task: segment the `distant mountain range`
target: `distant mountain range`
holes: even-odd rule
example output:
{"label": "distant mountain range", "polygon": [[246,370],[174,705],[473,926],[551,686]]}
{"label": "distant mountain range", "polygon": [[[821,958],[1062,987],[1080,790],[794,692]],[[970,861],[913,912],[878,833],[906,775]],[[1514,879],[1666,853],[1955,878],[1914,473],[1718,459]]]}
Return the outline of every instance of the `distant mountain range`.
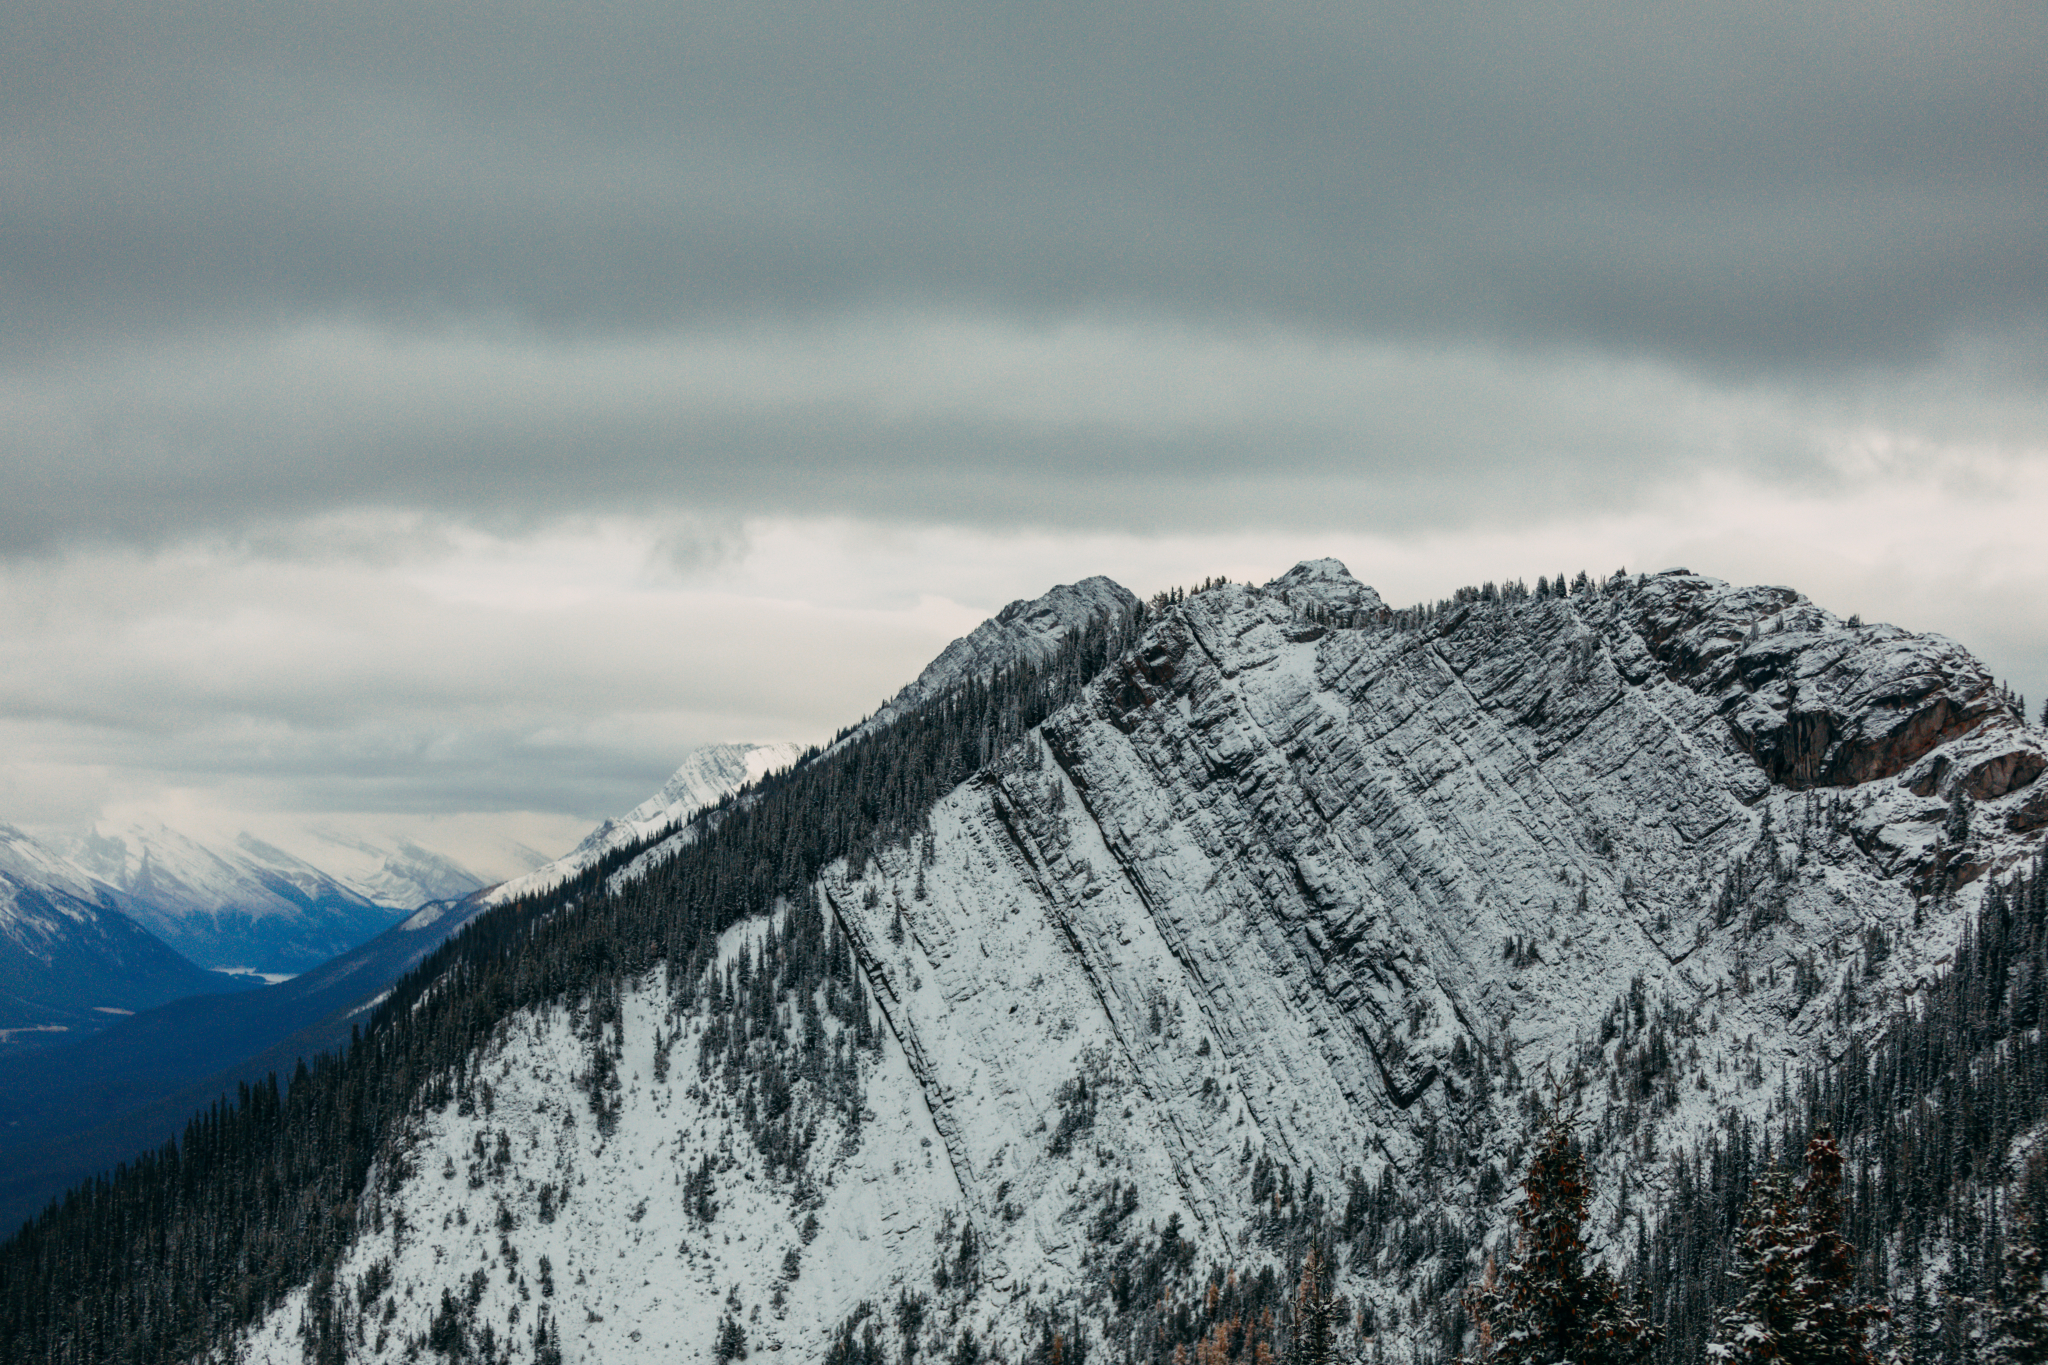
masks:
{"label": "distant mountain range", "polygon": [[120,910],[117,894],[14,828],[0,825],[0,1054],[97,1030],[123,1016],[188,995],[239,989],[255,984],[200,969]]}
{"label": "distant mountain range", "polygon": [[193,962],[208,969],[288,975],[309,969],[387,928],[399,914],[429,901],[461,896],[484,885],[486,880],[448,857],[403,839],[381,845],[365,839],[331,834],[315,836],[319,862],[298,857],[245,832],[221,842],[202,840],[158,823],[96,829],[50,842],[54,852],[113,895],[119,908]]}
{"label": "distant mountain range", "polygon": [[315,856],[296,855],[246,833],[227,839],[207,839],[154,822],[38,836],[0,825],[0,1053],[89,1033],[120,1017],[185,996],[241,990],[306,971],[373,937],[425,902],[462,896],[483,887],[486,880],[449,857],[401,838],[384,842],[331,832],[308,832],[302,841]]}

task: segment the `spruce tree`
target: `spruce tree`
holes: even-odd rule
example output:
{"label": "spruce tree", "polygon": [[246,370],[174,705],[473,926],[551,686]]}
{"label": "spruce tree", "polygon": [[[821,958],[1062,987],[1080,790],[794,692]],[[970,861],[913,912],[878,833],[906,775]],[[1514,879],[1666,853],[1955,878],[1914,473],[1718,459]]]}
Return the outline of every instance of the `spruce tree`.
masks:
{"label": "spruce tree", "polygon": [[1987,1365],[2048,1365],[2048,1290],[2043,1287],[2043,1259],[2030,1217],[2022,1210],[2015,1216],[2002,1249],[2003,1285],[1990,1310],[1984,1359]]}
{"label": "spruce tree", "polygon": [[743,1327],[735,1315],[729,1313],[721,1320],[714,1343],[714,1359],[723,1365],[727,1362],[746,1359],[748,1354],[747,1342]]}
{"label": "spruce tree", "polygon": [[1523,1183],[1525,1199],[1516,1212],[1518,1232],[1514,1256],[1504,1276],[1466,1294],[1466,1305],[1480,1331],[1480,1349],[1467,1365],[1549,1365],[1566,1360],[1575,1365],[1637,1365],[1648,1360],[1662,1334],[1624,1301],[1620,1285],[1587,1244],[1583,1234],[1593,1190],[1586,1160],[1576,1141],[1571,1117],[1552,1111]]}
{"label": "spruce tree", "polygon": [[1740,1299],[1718,1316],[1708,1359],[1732,1365],[1782,1361],[1786,1365],[1877,1365],[1864,1337],[1871,1322],[1890,1316],[1882,1306],[1857,1301],[1853,1288],[1854,1249],[1839,1232],[1842,1156],[1832,1133],[1823,1128],[1807,1145],[1807,1179],[1796,1187],[1788,1174],[1777,1168],[1756,1179],[1736,1245],[1737,1275],[1745,1288]]}
{"label": "spruce tree", "polygon": [[1338,1354],[1336,1339],[1337,1328],[1346,1315],[1343,1305],[1331,1292],[1325,1254],[1320,1244],[1312,1243],[1307,1252],[1295,1295],[1293,1348],[1290,1359],[1296,1365],[1336,1365]]}

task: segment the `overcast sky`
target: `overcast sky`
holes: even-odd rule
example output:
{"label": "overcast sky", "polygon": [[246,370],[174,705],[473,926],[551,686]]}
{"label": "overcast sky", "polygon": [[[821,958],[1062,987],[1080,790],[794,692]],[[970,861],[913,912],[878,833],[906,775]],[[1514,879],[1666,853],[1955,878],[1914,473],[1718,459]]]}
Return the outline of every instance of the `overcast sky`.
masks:
{"label": "overcast sky", "polygon": [[103,5],[70,0],[0,10],[0,823],[286,814],[448,832],[514,825],[543,844],[640,800],[694,742],[821,738],[869,709],[1005,600],[1101,571],[1141,592],[1219,572],[1258,579],[1330,553],[1399,602],[1488,578],[1680,565],[1734,580],[1791,583],[1828,607],[1956,636],[2041,705],[2048,676],[2048,10],[2029,4],[1454,6],[1119,4]]}

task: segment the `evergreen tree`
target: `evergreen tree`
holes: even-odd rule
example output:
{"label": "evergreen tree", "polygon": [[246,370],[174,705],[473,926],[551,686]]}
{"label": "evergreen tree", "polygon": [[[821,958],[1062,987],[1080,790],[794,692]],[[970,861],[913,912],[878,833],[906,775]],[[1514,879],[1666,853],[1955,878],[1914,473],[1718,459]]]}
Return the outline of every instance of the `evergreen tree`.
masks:
{"label": "evergreen tree", "polygon": [[1344,1307],[1331,1292],[1327,1259],[1320,1245],[1312,1243],[1306,1254],[1296,1293],[1294,1309],[1294,1336],[1292,1358],[1294,1365],[1334,1365],[1337,1360],[1336,1329],[1346,1316]]}
{"label": "evergreen tree", "polygon": [[1514,1258],[1502,1279],[1467,1293],[1466,1306],[1480,1329],[1480,1348],[1470,1365],[1549,1365],[1566,1360],[1575,1365],[1636,1365],[1647,1360],[1662,1334],[1622,1299],[1621,1287],[1607,1268],[1597,1263],[1583,1236],[1592,1190],[1586,1158],[1576,1142],[1572,1118],[1552,1112],[1523,1184],[1525,1199],[1516,1212],[1518,1235]]}
{"label": "evergreen tree", "polygon": [[1736,1245],[1737,1273],[1745,1287],[1741,1299],[1719,1315],[1708,1359],[1738,1365],[1754,1362],[1783,1362],[1787,1365],[1877,1365],[1864,1337],[1869,1323],[1890,1316],[1882,1306],[1858,1301],[1853,1289],[1854,1249],[1839,1232],[1842,1159],[1837,1141],[1825,1128],[1807,1143],[1807,1179],[1796,1188],[1788,1174],[1775,1168],[1756,1180]]}
{"label": "evergreen tree", "polygon": [[563,1358],[559,1343],[559,1337],[551,1332],[549,1316],[543,1309],[537,1319],[532,1340],[532,1354],[535,1365],[562,1365]]}
{"label": "evergreen tree", "polygon": [[737,1317],[729,1313],[721,1321],[714,1344],[714,1358],[723,1365],[727,1362],[746,1359],[748,1352],[745,1332]]}
{"label": "evergreen tree", "polygon": [[1959,782],[1952,794],[1948,813],[1944,822],[1943,833],[1944,840],[1952,848],[1959,847],[1969,840],[1971,829],[1971,814],[1969,798]]}
{"label": "evergreen tree", "polygon": [[2030,1217],[2021,1209],[2009,1229],[2002,1253],[2004,1281],[1998,1298],[1991,1307],[1984,1359],[1987,1365],[2048,1365],[2048,1290],[2043,1287],[2043,1259]]}

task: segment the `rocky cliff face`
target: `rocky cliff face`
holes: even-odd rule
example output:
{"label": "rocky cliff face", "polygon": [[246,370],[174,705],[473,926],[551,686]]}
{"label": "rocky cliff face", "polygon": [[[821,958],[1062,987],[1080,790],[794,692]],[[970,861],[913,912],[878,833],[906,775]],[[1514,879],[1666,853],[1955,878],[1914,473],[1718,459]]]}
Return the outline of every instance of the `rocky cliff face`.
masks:
{"label": "rocky cliff face", "polygon": [[[893,1356],[908,1328],[928,1352],[948,1349],[965,1327],[1015,1360],[1051,1312],[1100,1338],[1117,1331],[1119,1247],[1158,1244],[1197,1266],[1271,1263],[1280,1166],[1289,1205],[1344,1186],[1386,1192],[1380,1231],[1342,1247],[1341,1289],[1376,1315],[1384,1351],[1399,1359],[1504,1221],[1532,1106],[1560,1095],[1578,1104],[1605,1190],[1624,1191],[1600,1216],[1613,1244],[1628,1246],[1667,1188],[1666,1155],[1734,1111],[1763,1114],[1788,1068],[1827,1059],[1940,968],[1981,885],[2037,847],[2048,749],[1966,651],[1940,638],[1842,622],[1788,590],[1736,588],[1684,572],[1615,581],[1576,597],[1466,602],[1422,620],[1392,614],[1327,560],[1266,586],[1205,590],[1161,615],[1087,693],[934,808],[923,833],[864,867],[833,866],[814,888],[881,1021],[872,1037],[829,1000],[777,1005],[768,1034],[813,1059],[766,1088],[728,1066],[729,1010],[771,922],[732,931],[719,968],[678,996],[663,970],[626,993],[614,1034],[565,1008],[522,1017],[476,1065],[490,1099],[425,1115],[372,1180],[366,1229],[342,1278],[388,1274],[396,1288],[363,1312],[356,1357],[385,1360],[458,1307],[521,1360],[539,1311],[567,1360],[707,1359],[728,1319],[774,1359],[818,1359],[848,1317],[864,1317]],[[298,1359],[299,1299],[249,1340],[250,1359]],[[598,1069],[618,1078],[612,1102],[568,1100]],[[593,1070],[593,1026],[617,1059]],[[921,1322],[890,1310],[925,1297]]]}

